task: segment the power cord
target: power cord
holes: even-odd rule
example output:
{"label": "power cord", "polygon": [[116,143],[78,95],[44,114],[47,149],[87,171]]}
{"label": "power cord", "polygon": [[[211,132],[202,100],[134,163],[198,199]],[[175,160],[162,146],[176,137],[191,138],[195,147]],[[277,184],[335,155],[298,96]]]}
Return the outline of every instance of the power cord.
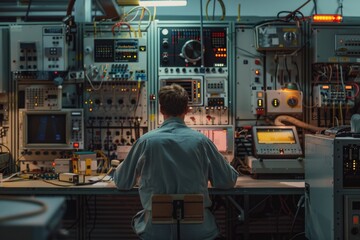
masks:
{"label": "power cord", "polygon": [[1,196],[0,199],[0,201],[15,201],[20,202],[33,204],[39,206],[40,208],[34,211],[25,212],[18,214],[10,215],[2,217],[0,217],[0,223],[2,223],[8,221],[30,217],[38,215],[43,213],[47,211],[47,206],[44,202],[34,199],[28,199],[12,197],[5,197]]}

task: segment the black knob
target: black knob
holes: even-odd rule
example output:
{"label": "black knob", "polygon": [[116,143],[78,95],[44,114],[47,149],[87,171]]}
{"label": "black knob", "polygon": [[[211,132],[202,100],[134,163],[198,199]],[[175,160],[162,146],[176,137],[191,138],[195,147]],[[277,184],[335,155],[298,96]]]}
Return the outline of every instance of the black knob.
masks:
{"label": "black knob", "polygon": [[164,40],[162,44],[163,48],[167,49],[169,45],[168,41],[166,40]]}
{"label": "black knob", "polygon": [[107,99],[107,104],[111,105],[112,103],[112,99]]}
{"label": "black knob", "polygon": [[162,61],[164,63],[168,63],[168,56],[163,56]]}
{"label": "black knob", "polygon": [[359,233],[359,229],[355,227],[354,226],[351,230],[351,234],[353,235],[357,235]]}

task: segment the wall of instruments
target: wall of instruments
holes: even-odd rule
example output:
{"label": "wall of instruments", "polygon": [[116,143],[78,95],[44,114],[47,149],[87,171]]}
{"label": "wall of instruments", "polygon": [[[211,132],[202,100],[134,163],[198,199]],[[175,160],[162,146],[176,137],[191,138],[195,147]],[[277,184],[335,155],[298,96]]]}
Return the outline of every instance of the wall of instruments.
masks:
{"label": "wall of instruments", "polygon": [[[229,161],[239,158],[244,161],[246,155],[253,155],[251,126],[286,124],[296,126],[303,147],[303,133],[313,132],[303,124],[324,128],[349,124],[350,116],[359,110],[359,74],[358,27],[353,25],[309,24],[298,25],[290,22],[251,22],[243,23],[207,21],[201,25],[199,21],[154,21],[150,27],[134,31],[138,26],[121,26],[109,21],[98,24],[79,24],[75,30],[63,23],[11,24],[0,28],[0,44],[4,50],[1,57],[0,106],[0,138],[15,154],[11,162],[13,170],[17,169],[22,161],[30,161],[30,169],[43,161],[71,157],[74,151],[101,152],[110,159],[123,159],[135,141],[146,132],[161,125],[164,121],[158,109],[157,92],[161,86],[176,83],[182,85],[189,93],[190,110],[185,119],[186,124],[209,137]],[[47,138],[39,141],[41,133],[32,130],[34,124],[47,126]],[[62,122],[65,134],[61,136],[50,129],[56,125],[50,122]],[[52,169],[51,164],[47,163],[41,169]]]}

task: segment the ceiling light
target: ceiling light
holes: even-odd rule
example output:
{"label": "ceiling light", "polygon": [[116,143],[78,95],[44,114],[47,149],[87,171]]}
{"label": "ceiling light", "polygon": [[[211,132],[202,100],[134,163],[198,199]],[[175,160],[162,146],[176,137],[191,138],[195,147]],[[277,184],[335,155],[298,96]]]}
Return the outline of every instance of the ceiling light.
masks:
{"label": "ceiling light", "polygon": [[140,0],[139,2],[139,6],[147,6],[145,7],[154,6],[186,6],[187,4],[187,0],[153,0],[155,1],[149,0]]}

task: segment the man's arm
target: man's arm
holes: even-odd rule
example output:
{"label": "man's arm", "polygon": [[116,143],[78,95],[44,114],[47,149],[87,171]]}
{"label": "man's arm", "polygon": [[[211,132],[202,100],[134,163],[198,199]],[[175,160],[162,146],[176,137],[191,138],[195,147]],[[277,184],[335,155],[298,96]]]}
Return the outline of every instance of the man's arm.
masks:
{"label": "man's arm", "polygon": [[143,162],[145,158],[145,142],[141,141],[137,141],[132,147],[127,156],[124,160],[116,169],[114,175],[114,182],[118,189],[127,190],[133,188],[136,183],[136,181],[140,174],[141,166],[140,166]]}
{"label": "man's arm", "polygon": [[215,145],[209,140],[207,143],[206,149],[207,153],[207,156],[210,162],[209,171],[209,179],[212,186],[213,187],[218,188],[222,188],[226,189],[228,188],[232,188],[236,185],[237,178],[239,175],[238,173],[222,155],[217,149]]}

